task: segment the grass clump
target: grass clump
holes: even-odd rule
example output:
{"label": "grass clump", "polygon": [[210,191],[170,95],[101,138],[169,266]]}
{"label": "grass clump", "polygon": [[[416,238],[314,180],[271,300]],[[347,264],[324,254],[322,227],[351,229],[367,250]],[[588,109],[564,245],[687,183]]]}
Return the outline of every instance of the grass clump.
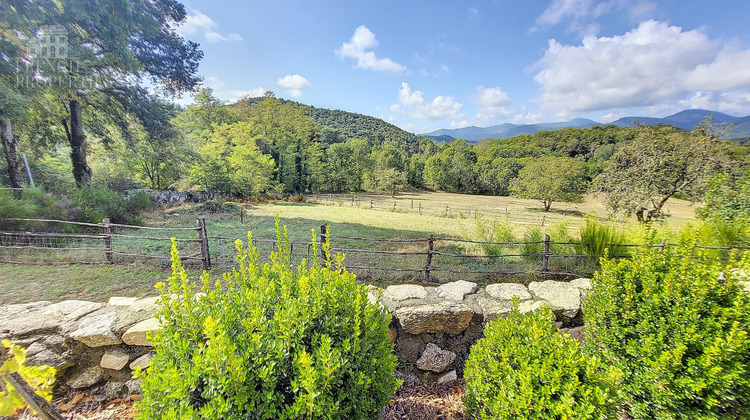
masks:
{"label": "grass clump", "polygon": [[484,331],[484,336],[472,348],[465,367],[467,417],[474,419],[593,419],[614,415],[618,399],[616,387],[622,375],[618,369],[604,366],[599,359],[587,356],[579,348],[578,342],[555,330],[553,323],[554,316],[548,306],[526,314],[519,313],[516,300],[516,306],[508,318],[498,319],[488,324]]}
{"label": "grass clump", "polygon": [[289,262],[290,248],[286,232],[282,236],[277,222],[277,245],[268,262],[260,265],[258,251],[237,241],[236,268],[214,284],[205,272],[202,277],[204,295],[194,293],[195,285],[188,278],[173,247],[173,273],[167,286],[161,285],[163,303],[158,315],[164,328],[154,336],[156,354],[148,373],[143,379],[143,400],[138,404],[139,418],[240,419],[377,418],[398,386],[398,381],[392,376],[397,362],[387,335],[390,316],[382,309],[368,303],[366,288],[355,283],[355,276],[344,269],[330,269],[328,265],[340,267],[343,258],[325,265],[303,263],[294,270]]}

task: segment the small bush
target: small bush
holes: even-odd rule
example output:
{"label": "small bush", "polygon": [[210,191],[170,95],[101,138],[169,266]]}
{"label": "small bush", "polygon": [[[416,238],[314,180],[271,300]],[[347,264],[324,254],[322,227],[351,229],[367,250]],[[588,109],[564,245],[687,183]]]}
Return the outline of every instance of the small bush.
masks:
{"label": "small bush", "polygon": [[220,200],[208,200],[204,202],[195,207],[198,212],[211,213],[225,213],[234,214],[239,212],[240,207],[237,203]]}
{"label": "small bush", "polygon": [[526,314],[519,314],[517,306],[508,318],[494,320],[484,329],[484,336],[472,348],[465,367],[467,417],[475,419],[597,419],[613,414],[618,401],[616,387],[621,375],[620,371],[613,367],[605,368],[597,358],[588,357],[579,350],[578,342],[555,330],[552,321],[554,317],[548,307]]}
{"label": "small bush", "polygon": [[631,259],[604,262],[601,271],[594,276],[592,289],[584,306],[584,321],[587,326],[586,350],[624,371],[625,411],[633,418],[674,419],[717,419],[748,418],[750,412],[750,301],[738,283],[750,272],[750,252],[741,261],[735,256],[726,262],[694,252],[694,242],[686,241],[676,247],[668,247],[663,254],[653,248],[637,249]]}
{"label": "small bush", "polygon": [[543,258],[541,254],[544,252],[544,244],[540,242],[544,241],[544,235],[539,227],[532,226],[527,228],[522,240],[523,244],[521,245],[520,252],[524,260],[532,262],[540,262]]}
{"label": "small bush", "polygon": [[[315,262],[309,265],[304,261],[295,271],[290,264],[290,247],[287,237],[278,233],[277,249],[270,256],[271,263],[260,264],[255,247],[246,248],[237,240],[237,268],[212,285],[209,273],[202,274],[204,296],[194,294],[195,284],[189,281],[173,244],[173,272],[167,289],[161,283],[162,307],[157,314],[164,328],[153,338],[157,352],[142,383],[144,399],[138,403],[139,418],[248,419],[377,418],[399,385],[393,375],[396,363],[387,334],[391,315],[368,302],[366,288],[355,283],[355,276],[344,269],[330,269]],[[340,266],[344,258],[337,258],[335,266]]]}
{"label": "small bush", "polygon": [[[475,222],[476,230],[479,241],[490,242],[511,242],[515,241],[513,230],[507,217],[497,220],[489,220],[481,217],[477,217]],[[502,255],[509,245],[493,244],[481,244],[482,247],[487,255]]]}
{"label": "small bush", "polygon": [[622,246],[626,241],[625,234],[619,231],[617,227],[611,225],[601,224],[591,217],[587,217],[584,224],[580,229],[580,237],[582,244],[577,247],[577,252],[583,254],[588,254],[593,261],[598,262],[602,257],[609,256],[627,256],[627,248]]}
{"label": "small bush", "polygon": [[99,223],[105,218],[109,218],[111,223],[138,225],[143,223],[140,213],[145,210],[154,206],[154,202],[147,192],[142,191],[132,194],[126,198],[116,192],[103,187],[84,187],[74,191],[72,198],[74,207],[70,213],[70,217],[75,221],[90,223]]}

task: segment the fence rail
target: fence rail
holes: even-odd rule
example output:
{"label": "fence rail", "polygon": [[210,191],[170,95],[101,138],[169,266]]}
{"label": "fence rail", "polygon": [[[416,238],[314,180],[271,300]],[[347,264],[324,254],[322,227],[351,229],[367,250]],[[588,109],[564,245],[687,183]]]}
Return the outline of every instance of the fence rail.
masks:
{"label": "fence rail", "polygon": [[[375,238],[330,235],[327,226],[322,225],[318,242],[302,241],[290,241],[290,250],[296,261],[315,258],[327,264],[331,263],[323,253],[323,243],[330,240],[332,253],[346,253],[346,268],[359,275],[390,272],[399,275],[412,275],[411,279],[431,284],[459,278],[483,279],[528,274],[539,276],[578,276],[591,274],[596,265],[592,252],[588,252],[594,245],[581,242],[555,242],[546,234],[543,241],[515,242],[486,242],[430,235],[416,238]],[[57,224],[71,227],[94,228],[102,232],[78,233],[23,230],[0,231],[0,262],[54,264],[74,263],[89,264],[111,264],[139,258],[150,260],[169,260],[169,235],[174,234],[181,245],[181,259],[191,261],[199,261],[204,270],[214,265],[226,270],[233,266],[234,242],[246,236],[246,232],[235,235],[209,235],[205,216],[198,216],[195,227],[183,228],[151,227],[112,224],[106,219],[98,224],[36,219],[0,219],[0,226],[12,222],[36,229]],[[634,247],[654,247],[662,250],[675,245],[663,240],[658,244],[608,244],[615,252]],[[732,250],[748,251],[748,247],[718,247],[698,245],[694,248],[708,252],[725,253]],[[276,239],[252,238],[253,246],[275,246]],[[139,229],[167,233],[160,236],[137,234]],[[68,258],[49,258],[56,252],[68,252]],[[133,234],[113,233],[114,229],[137,231]],[[312,255],[313,245],[319,249],[320,255]],[[611,258],[627,258],[627,252]],[[194,231],[194,237],[184,237]]]}
{"label": "fence rail", "polygon": [[[465,217],[474,218],[485,217],[493,219],[499,219],[506,218],[509,223],[522,225],[543,226],[560,222],[573,222],[577,220],[567,216],[581,216],[580,212],[571,210],[558,213],[547,213],[536,215],[513,211],[508,205],[503,209],[494,210],[481,206],[447,204],[423,203],[412,198],[400,198],[394,197],[390,198],[380,197],[374,198],[370,195],[344,194],[312,194],[305,197],[307,201],[323,204],[357,207],[370,209],[402,212],[443,217]],[[574,225],[570,225],[568,229],[579,229]]]}

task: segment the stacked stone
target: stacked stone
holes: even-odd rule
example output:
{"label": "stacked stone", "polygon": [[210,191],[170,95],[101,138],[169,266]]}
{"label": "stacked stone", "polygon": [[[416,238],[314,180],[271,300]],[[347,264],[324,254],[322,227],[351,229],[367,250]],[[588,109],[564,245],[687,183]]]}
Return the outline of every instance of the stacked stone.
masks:
{"label": "stacked stone", "polygon": [[528,285],[506,283],[489,285],[482,289],[474,282],[458,281],[444,284],[438,287],[426,287],[418,285],[394,285],[381,290],[371,286],[369,292],[370,301],[379,304],[392,314],[391,335],[400,364],[419,377],[438,382],[445,382],[462,376],[465,362],[471,347],[482,335],[484,327],[487,323],[499,317],[507,316],[513,309],[513,298],[517,296],[520,312],[524,313],[535,310],[544,305],[549,306],[555,315],[557,327],[580,339],[582,324],[581,305],[590,286],[590,279],[581,278],[568,282],[553,281],[533,282]]}
{"label": "stacked stone", "polygon": [[[544,281],[531,283],[528,287],[520,284],[492,284],[481,290],[475,282],[458,281],[444,284],[438,287],[425,287],[418,285],[394,285],[382,290],[370,285],[368,296],[371,303],[385,307],[392,316],[390,336],[401,365],[421,378],[443,382],[460,377],[471,346],[481,336],[486,322],[511,313],[513,296],[518,296],[520,312],[528,312],[547,304],[555,314],[559,327],[580,335],[581,302],[590,286],[589,279],[578,279],[571,282]],[[31,365],[51,365],[58,369],[58,383],[73,389],[101,386],[108,396],[120,396],[139,391],[139,382],[131,377],[136,367],[148,368],[153,349],[146,335],[161,328],[154,315],[159,297],[144,298],[113,297],[106,304],[75,300],[57,303],[43,302],[0,306],[0,339],[6,338],[27,348],[27,363]]]}
{"label": "stacked stone", "polygon": [[147,334],[160,328],[159,324],[154,315],[158,297],[144,299],[113,297],[106,304],[75,300],[52,303],[44,301],[22,304],[0,306],[0,337],[27,348],[27,365],[53,365],[58,371],[58,383],[73,389],[80,389],[100,385],[107,396],[121,396],[139,392],[139,381],[132,379],[132,372],[138,366],[146,370],[152,358],[152,347],[146,338]]}

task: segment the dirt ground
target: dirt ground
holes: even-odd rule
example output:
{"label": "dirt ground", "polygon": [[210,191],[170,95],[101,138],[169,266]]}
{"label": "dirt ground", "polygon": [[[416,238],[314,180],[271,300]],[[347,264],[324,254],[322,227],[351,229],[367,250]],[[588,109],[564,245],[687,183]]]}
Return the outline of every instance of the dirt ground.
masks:
{"label": "dirt ground", "polygon": [[[396,376],[404,381],[394,397],[384,411],[382,420],[454,420],[465,419],[463,399],[465,386],[464,380],[460,379],[442,384],[426,383],[404,376],[397,372]],[[140,399],[140,395],[132,395],[124,399],[118,399],[107,401],[95,395],[89,395],[78,393],[56,398],[53,402],[65,420],[101,420],[105,419],[128,420],[134,419],[134,411],[133,404]],[[40,418],[27,409],[11,417],[12,420],[36,420]]]}

